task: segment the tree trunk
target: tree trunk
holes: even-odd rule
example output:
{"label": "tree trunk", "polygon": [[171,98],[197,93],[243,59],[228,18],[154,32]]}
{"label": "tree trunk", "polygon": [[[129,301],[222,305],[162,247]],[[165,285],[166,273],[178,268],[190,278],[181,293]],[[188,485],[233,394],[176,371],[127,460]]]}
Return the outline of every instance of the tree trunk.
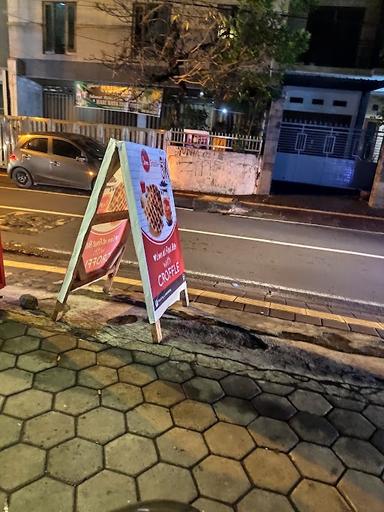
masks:
{"label": "tree trunk", "polygon": [[375,177],[369,201],[369,205],[373,208],[384,208],[384,139],[381,147],[380,156],[378,161],[376,170]]}

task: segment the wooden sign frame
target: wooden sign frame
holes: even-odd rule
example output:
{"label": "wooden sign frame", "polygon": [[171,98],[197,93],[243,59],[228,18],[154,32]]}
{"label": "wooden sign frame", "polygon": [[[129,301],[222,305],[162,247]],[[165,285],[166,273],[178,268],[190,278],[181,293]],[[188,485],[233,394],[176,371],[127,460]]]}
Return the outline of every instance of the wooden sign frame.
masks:
{"label": "wooden sign frame", "polygon": [[[151,326],[153,341],[160,342],[162,338],[160,317],[170,304],[181,299],[184,305],[189,306],[188,292],[185,279],[184,268],[178,236],[175,208],[172,192],[170,192],[174,214],[174,220],[175,224],[170,239],[174,240],[172,247],[178,245],[177,253],[179,260],[176,267],[181,269],[176,281],[170,283],[169,287],[164,287],[167,297],[162,297],[160,306],[158,306],[158,297],[153,297],[153,276],[150,267],[152,263],[149,257],[140,216],[136,187],[138,172],[138,158],[132,159],[133,154],[139,151],[159,155],[159,161],[166,159],[166,155],[164,151],[131,143],[118,142],[111,138],[97,177],[79,232],[63,283],[57,299],[52,318],[56,321],[63,312],[70,292],[104,278],[108,278],[103,288],[104,292],[109,293],[113,283],[113,279],[117,273],[126,247],[130,229],[138,260],[149,321]],[[112,252],[106,254],[102,266],[91,272],[87,272],[83,259],[83,255],[93,227],[110,223],[114,223],[119,221],[127,221]],[[124,186],[127,209],[123,211],[100,213],[100,203],[108,183],[120,169]]]}

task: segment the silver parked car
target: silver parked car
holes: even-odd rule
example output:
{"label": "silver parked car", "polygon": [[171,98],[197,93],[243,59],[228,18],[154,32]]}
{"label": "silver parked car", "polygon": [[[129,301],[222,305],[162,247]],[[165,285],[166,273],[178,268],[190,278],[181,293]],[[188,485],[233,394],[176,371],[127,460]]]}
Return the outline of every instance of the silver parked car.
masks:
{"label": "silver parked car", "polygon": [[53,185],[87,190],[91,190],[97,175],[105,150],[103,145],[93,139],[77,134],[40,132],[20,135],[15,151],[10,155],[7,172],[10,177],[19,187],[29,188],[35,185]]}

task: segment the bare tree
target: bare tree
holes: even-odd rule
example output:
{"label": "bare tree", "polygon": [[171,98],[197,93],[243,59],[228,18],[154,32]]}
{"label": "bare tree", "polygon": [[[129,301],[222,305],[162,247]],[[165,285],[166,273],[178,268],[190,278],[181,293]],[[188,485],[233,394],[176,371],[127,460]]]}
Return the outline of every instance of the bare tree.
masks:
{"label": "bare tree", "polygon": [[[107,0],[97,3],[97,8],[120,21],[125,33],[113,53],[104,52],[101,58],[116,74],[123,70],[135,70],[136,82],[142,84],[171,84],[185,90],[188,86],[201,87],[217,99],[226,101],[235,100],[240,101],[271,96],[273,88],[279,85],[285,65],[293,63],[306,46],[308,35],[304,30],[291,29],[287,23],[287,12],[283,8],[284,0],[279,8],[273,0],[241,0],[229,9],[207,0],[166,1],[133,3],[129,0]],[[297,8],[307,7],[309,0],[292,0]]]}

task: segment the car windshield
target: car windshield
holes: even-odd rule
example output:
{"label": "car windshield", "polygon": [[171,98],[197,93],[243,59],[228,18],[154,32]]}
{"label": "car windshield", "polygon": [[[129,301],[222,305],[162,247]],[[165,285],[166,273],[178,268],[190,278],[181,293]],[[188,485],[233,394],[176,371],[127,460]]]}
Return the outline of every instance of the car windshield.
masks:
{"label": "car windshield", "polygon": [[100,143],[90,138],[84,137],[80,138],[82,139],[76,140],[81,146],[86,153],[92,157],[101,160],[104,156],[104,152],[105,154],[106,147]]}

